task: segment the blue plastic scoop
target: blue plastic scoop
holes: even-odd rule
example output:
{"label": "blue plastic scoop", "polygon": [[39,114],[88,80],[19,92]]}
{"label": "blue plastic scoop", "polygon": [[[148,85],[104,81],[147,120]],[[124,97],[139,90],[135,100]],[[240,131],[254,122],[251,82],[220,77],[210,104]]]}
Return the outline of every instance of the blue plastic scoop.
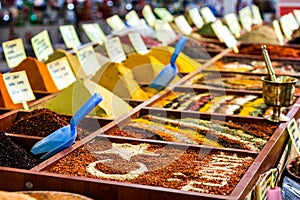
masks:
{"label": "blue plastic scoop", "polygon": [[154,79],[150,85],[148,86],[151,88],[153,88],[159,91],[166,87],[166,86],[170,84],[175,77],[177,75],[178,71],[177,67],[175,63],[178,56],[184,47],[188,39],[186,37],[182,36],[181,36],[175,47],[175,49],[172,55],[170,60],[170,64],[166,65]]}
{"label": "blue plastic scoop", "polygon": [[95,93],[75,114],[71,119],[70,124],[59,129],[49,135],[38,142],[32,147],[31,152],[34,154],[39,154],[47,152],[47,153],[42,156],[41,159],[46,159],[52,156],[57,153],[73,144],[76,138],[77,134],[76,127],[80,122],[90,111],[102,101],[102,97],[97,93]]}

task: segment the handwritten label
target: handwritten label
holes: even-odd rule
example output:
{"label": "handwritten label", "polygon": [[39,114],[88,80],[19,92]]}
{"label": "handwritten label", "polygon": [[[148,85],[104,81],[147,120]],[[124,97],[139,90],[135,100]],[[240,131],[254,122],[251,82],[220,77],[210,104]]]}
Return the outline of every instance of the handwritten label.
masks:
{"label": "handwritten label", "polygon": [[145,5],[142,11],[142,14],[145,19],[147,22],[149,26],[153,27],[156,20],[156,18],[153,12],[152,11],[151,7],[149,5]]}
{"label": "handwritten label", "polygon": [[175,16],[175,20],[174,18],[175,23],[183,34],[188,35],[190,35],[191,34],[193,30],[192,28],[187,21],[183,15],[181,15],[176,17]]}
{"label": "handwritten label", "polygon": [[156,34],[158,40],[164,44],[162,45],[166,45],[172,42],[176,39],[176,34],[168,22],[160,20],[156,20],[154,26]]}
{"label": "handwritten label", "polygon": [[145,54],[149,52],[140,34],[138,33],[131,33],[128,35],[131,42],[135,50],[140,54]]}
{"label": "handwritten label", "polygon": [[192,21],[197,28],[201,28],[203,26],[204,22],[197,8],[195,7],[194,7],[190,9],[189,8],[188,13]]}
{"label": "handwritten label", "polygon": [[103,43],[106,39],[106,37],[104,33],[100,27],[99,24],[95,23],[91,23],[93,24],[83,24],[82,27],[84,31],[88,37],[91,41],[96,43],[103,44]]}
{"label": "handwritten label", "polygon": [[47,30],[45,30],[43,31],[31,38],[31,40],[32,46],[36,56],[39,61],[43,61],[47,60],[50,55],[54,53],[54,52],[50,39],[49,35]]}
{"label": "handwritten label", "polygon": [[63,57],[47,64],[48,69],[53,81],[58,89],[61,90],[67,87],[71,84],[76,81],[76,79],[73,73],[66,57]]}
{"label": "handwritten label", "polygon": [[15,72],[3,74],[3,77],[5,85],[11,98],[13,103],[15,104],[22,103],[28,101],[34,100],[35,98],[31,87],[29,82],[25,71],[18,71],[20,72]]}
{"label": "handwritten label", "polygon": [[241,31],[241,27],[238,20],[237,16],[233,13],[229,13],[231,14],[226,14],[224,17],[227,25],[232,33],[234,34],[236,38],[239,38],[240,36]]}
{"label": "handwritten label", "polygon": [[293,12],[298,23],[300,26],[300,10],[295,10],[297,9],[293,10]]}
{"label": "handwritten label", "polygon": [[277,38],[280,44],[280,45],[284,45],[284,37],[281,31],[281,30],[278,20],[274,20],[272,24],[273,24],[273,27],[275,31]]}
{"label": "handwritten label", "polygon": [[289,134],[292,141],[292,143],[294,146],[299,156],[300,154],[300,134],[299,130],[297,126],[297,124],[294,118],[289,122],[289,123],[287,127],[287,130]]}
{"label": "handwritten label", "polygon": [[73,25],[61,25],[63,26],[59,26],[59,29],[65,44],[67,48],[76,49],[80,46],[80,42],[77,34]]}
{"label": "handwritten label", "polygon": [[212,12],[209,7],[204,7],[200,9],[200,12],[205,22],[207,23],[216,21],[216,18]]}
{"label": "handwritten label", "polygon": [[9,68],[13,68],[19,65],[26,57],[25,49],[21,38],[19,38],[17,39],[5,42],[2,43],[2,45],[5,57]]}
{"label": "handwritten label", "polygon": [[255,24],[262,25],[263,23],[263,22],[260,12],[259,7],[253,4],[252,7],[253,19],[253,23]]}
{"label": "handwritten label", "polygon": [[125,24],[124,23],[121,18],[117,15],[114,15],[106,19],[106,21],[111,28],[115,31],[120,31],[126,28]]}
{"label": "handwritten label", "polygon": [[276,178],[277,169],[270,169],[270,170],[266,172],[261,175],[260,176],[258,180],[256,185],[256,189],[257,199],[267,199],[267,192],[270,188],[275,186]]}
{"label": "handwritten label", "polygon": [[86,47],[81,49],[76,52],[76,54],[82,66],[82,68],[87,76],[91,76],[92,75],[100,68],[100,64],[94,50],[92,46],[88,46]]}
{"label": "handwritten label", "polygon": [[120,40],[119,37],[115,37],[113,38],[107,39],[105,43],[105,46],[110,59],[113,62],[117,62],[121,63],[122,61],[126,60],[126,56],[124,51]]}
{"label": "handwritten label", "polygon": [[130,11],[127,15],[126,13],[125,18],[128,24],[132,26],[136,26],[140,24],[140,19],[138,15],[135,10]]}
{"label": "handwritten label", "polygon": [[293,31],[298,29],[299,27],[299,25],[297,21],[292,12],[291,12],[287,14],[288,17],[291,30],[293,30]]}
{"label": "handwritten label", "polygon": [[173,15],[165,8],[156,8],[154,9],[155,15],[156,13],[159,18],[168,22],[172,22],[174,19]]}
{"label": "handwritten label", "polygon": [[251,31],[251,27],[253,23],[252,13],[250,7],[249,8],[248,6],[244,8],[239,11],[240,20],[243,28],[248,31]]}
{"label": "handwritten label", "polygon": [[289,19],[288,15],[284,15],[279,19],[280,21],[281,27],[284,34],[286,38],[290,40],[291,39],[292,39],[293,30],[290,28]]}

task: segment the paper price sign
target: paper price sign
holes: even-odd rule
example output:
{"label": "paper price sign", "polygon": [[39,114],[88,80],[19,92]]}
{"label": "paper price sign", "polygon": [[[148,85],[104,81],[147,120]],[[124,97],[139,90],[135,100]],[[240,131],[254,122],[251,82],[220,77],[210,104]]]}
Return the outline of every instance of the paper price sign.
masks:
{"label": "paper price sign", "polygon": [[149,52],[140,34],[138,33],[130,33],[129,36],[129,38],[135,50],[140,54],[145,54]]}
{"label": "paper price sign", "polygon": [[100,27],[99,24],[95,23],[91,23],[93,24],[83,24],[82,27],[84,31],[88,37],[91,41],[96,43],[103,44],[103,40],[104,42],[106,39],[106,37],[104,33]]}
{"label": "paper price sign", "polygon": [[300,26],[300,10],[296,10],[296,8],[293,12],[298,23]]}
{"label": "paper price sign", "polygon": [[239,11],[240,20],[241,20],[242,27],[248,31],[251,31],[251,27],[253,23],[252,13],[250,8],[248,6],[244,8]]}
{"label": "paper price sign", "polygon": [[28,105],[27,107],[26,101],[30,101],[35,99],[35,97],[32,90],[25,71],[20,71],[18,72],[8,73],[3,75],[4,82],[10,96],[14,104],[22,103],[25,109],[28,110]]}
{"label": "paper price sign", "polygon": [[188,35],[190,35],[191,34],[193,30],[192,28],[187,21],[183,15],[181,15],[176,17],[175,16],[175,20],[174,18],[175,23],[183,34]]}
{"label": "paper price sign", "polygon": [[277,38],[280,44],[280,45],[284,45],[284,37],[281,31],[280,26],[278,20],[274,20],[272,24],[273,24],[273,27],[275,31]]}
{"label": "paper price sign", "polygon": [[132,26],[136,26],[140,24],[140,19],[138,15],[135,10],[130,11],[127,15],[126,13],[125,18],[128,24]]}
{"label": "paper price sign", "polygon": [[26,57],[25,49],[21,38],[19,38],[17,39],[5,42],[2,43],[2,45],[5,57],[9,68],[13,68],[19,65]]}
{"label": "paper price sign", "polygon": [[299,156],[300,154],[300,134],[299,130],[297,126],[297,124],[294,118],[289,122],[289,123],[287,127],[287,130],[289,134],[293,144],[296,149],[296,150]]}
{"label": "paper price sign", "polygon": [[105,45],[107,52],[111,61],[113,62],[117,62],[121,63],[122,61],[126,60],[126,56],[123,49],[120,39],[117,37],[113,37],[115,38],[108,39],[106,40]]}
{"label": "paper price sign", "polygon": [[86,75],[89,76],[93,75],[100,67],[100,64],[94,50],[92,46],[88,46],[88,47],[83,48],[76,52],[78,58],[82,66],[82,68]]}
{"label": "paper price sign", "polygon": [[36,56],[39,61],[42,61],[47,60],[50,55],[54,53],[54,52],[50,39],[49,35],[47,30],[45,30],[36,35],[31,39],[32,46]]}
{"label": "paper price sign", "polygon": [[153,27],[155,22],[156,18],[152,11],[151,7],[149,5],[145,5],[142,11],[142,14],[145,19],[147,22],[149,26]]}
{"label": "paper price sign", "polygon": [[48,69],[53,81],[58,89],[61,90],[67,87],[71,84],[76,81],[76,79],[73,73],[66,57],[63,57],[48,64],[47,65]]}
{"label": "paper price sign", "polygon": [[256,189],[257,199],[267,199],[267,193],[270,188],[275,186],[276,178],[277,169],[270,169],[270,170],[261,175],[260,176],[257,182]]}
{"label": "paper price sign", "polygon": [[159,41],[163,43],[163,45],[166,45],[170,43],[176,39],[176,34],[169,24],[168,22],[160,20],[156,20],[154,26],[156,33],[156,35]]}
{"label": "paper price sign", "polygon": [[112,17],[106,19],[106,21],[111,28],[115,31],[120,31],[126,28],[125,24],[124,23],[121,18],[117,15],[113,15]]}
{"label": "paper price sign", "polygon": [[293,30],[290,28],[289,19],[288,15],[285,15],[281,17],[280,20],[281,27],[286,38],[290,40],[291,39],[292,39]]}
{"label": "paper price sign", "polygon": [[237,16],[233,13],[229,13],[231,14],[227,14],[224,16],[226,23],[230,30],[235,36],[235,37],[239,38],[240,36],[241,31],[241,27],[238,20]]}
{"label": "paper price sign", "polygon": [[72,48],[76,49],[80,46],[80,42],[77,34],[73,25],[62,25],[64,26],[60,26],[59,29],[65,44],[67,48]]}
{"label": "paper price sign", "polygon": [[214,22],[212,25],[212,27],[217,36],[225,43],[227,47],[232,48],[233,48],[234,52],[237,53],[238,53],[237,45],[237,41],[231,33],[227,27],[228,26],[221,25],[217,22]]}
{"label": "paper price sign", "polygon": [[192,21],[197,28],[201,28],[203,26],[204,22],[197,8],[195,7],[190,9],[189,8],[188,13]]}
{"label": "paper price sign", "polygon": [[289,21],[290,27],[293,31],[298,29],[299,27],[299,25],[296,19],[293,14],[294,13],[289,12],[291,13],[287,14]]}
{"label": "paper price sign", "polygon": [[216,18],[212,12],[209,7],[204,7],[200,9],[200,12],[202,16],[203,17],[205,22],[207,23],[216,21]]}
{"label": "paper price sign", "polygon": [[255,5],[252,5],[253,19],[253,23],[255,24],[262,25],[263,23],[263,22],[260,12],[259,7]]}
{"label": "paper price sign", "polygon": [[155,8],[154,11],[159,17],[159,18],[168,22],[172,22],[174,19],[173,15],[165,8]]}

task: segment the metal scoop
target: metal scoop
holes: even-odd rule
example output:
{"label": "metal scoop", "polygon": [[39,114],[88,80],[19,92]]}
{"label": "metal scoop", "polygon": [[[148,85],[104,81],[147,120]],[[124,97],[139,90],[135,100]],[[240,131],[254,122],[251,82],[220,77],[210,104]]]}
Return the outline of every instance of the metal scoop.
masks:
{"label": "metal scoop", "polygon": [[187,42],[187,38],[183,36],[181,36],[175,47],[175,49],[170,60],[170,64],[166,65],[154,79],[150,85],[148,86],[151,88],[153,88],[159,91],[166,87],[174,79],[178,72],[178,71],[177,67],[175,63],[178,56]]}
{"label": "metal scoop", "polygon": [[34,154],[39,154],[47,152],[46,154],[41,157],[41,159],[46,159],[52,156],[57,153],[73,144],[76,138],[77,134],[76,127],[85,116],[96,106],[102,101],[102,97],[97,93],[95,93],[75,114],[71,119],[70,124],[59,129],[49,135],[38,142],[32,147],[31,152]]}

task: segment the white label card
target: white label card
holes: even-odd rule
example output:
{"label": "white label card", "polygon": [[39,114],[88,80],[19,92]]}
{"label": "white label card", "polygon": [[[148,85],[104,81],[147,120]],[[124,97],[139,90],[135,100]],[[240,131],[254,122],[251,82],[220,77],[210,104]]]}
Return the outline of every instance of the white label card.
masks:
{"label": "white label card", "polygon": [[197,8],[195,7],[194,7],[190,9],[189,8],[188,13],[192,21],[197,28],[201,28],[204,24],[204,22]]}
{"label": "white label card", "polygon": [[136,26],[140,24],[140,19],[138,15],[135,10],[130,11],[127,15],[126,13],[125,18],[127,22],[130,26]]}
{"label": "white label card", "polygon": [[286,38],[290,40],[291,39],[292,39],[293,30],[290,28],[290,24],[288,15],[285,15],[281,17],[280,20],[281,27],[284,34]]}
{"label": "white label card", "polygon": [[126,56],[124,51],[119,37],[115,37],[113,38],[107,39],[105,43],[105,46],[110,59],[113,62],[117,62],[121,63],[122,61],[126,60]]}
{"label": "white label card", "polygon": [[54,52],[50,39],[49,35],[47,30],[45,30],[43,31],[31,38],[31,40],[32,46],[36,56],[39,61],[43,61],[47,60],[50,55],[54,53]]}
{"label": "white label card", "polygon": [[299,28],[299,24],[298,23],[292,12],[291,12],[287,14],[288,16],[290,27],[293,31],[298,29]]}
{"label": "white label card", "polygon": [[135,50],[140,54],[147,54],[149,52],[140,34],[138,33],[131,33],[128,35],[131,42]]}
{"label": "white label card", "polygon": [[183,15],[181,15],[176,17],[175,16],[175,20],[174,18],[175,23],[183,34],[188,35],[190,35],[191,34],[193,30],[192,28],[187,21]]}
{"label": "white label card", "polygon": [[273,24],[273,27],[275,31],[277,38],[280,44],[280,45],[284,45],[284,37],[281,31],[281,30],[278,20],[274,20],[272,24]]}
{"label": "white label card", "polygon": [[111,28],[115,31],[120,31],[126,28],[126,25],[125,24],[119,16],[120,15],[113,15],[113,16],[106,19],[106,21]]}
{"label": "white label card", "polygon": [[296,10],[296,8],[293,12],[298,23],[300,26],[300,10]]}
{"label": "white label card", "polygon": [[263,23],[263,22],[260,12],[259,7],[253,4],[252,6],[253,18],[253,23],[255,24],[262,25]]}
{"label": "white label card", "polygon": [[5,57],[9,68],[13,68],[19,65],[26,57],[25,49],[21,38],[16,39],[5,42],[3,42],[2,45]]}
{"label": "white label card", "polygon": [[251,31],[251,27],[253,23],[252,13],[250,7],[248,7],[248,6],[244,8],[239,11],[239,14],[242,26],[245,30],[250,31]]}
{"label": "white label card", "polygon": [[173,15],[165,8],[155,8],[154,11],[161,20],[164,20],[168,22],[172,22],[174,19]]}
{"label": "white label card", "polygon": [[176,38],[177,37],[176,34],[168,22],[160,20],[156,20],[154,26],[157,37],[159,41],[163,43],[163,45],[166,45],[174,41]]}
{"label": "white label card", "polygon": [[212,12],[209,7],[204,7],[200,9],[200,12],[205,22],[207,23],[216,21],[216,18]]}
{"label": "white label card", "polygon": [[104,33],[100,27],[99,24],[95,23],[91,23],[93,24],[83,24],[82,27],[84,31],[88,37],[91,41],[96,43],[103,44],[103,43],[106,39],[106,37]]}
{"label": "white label card", "polygon": [[82,68],[86,75],[89,76],[93,75],[100,67],[100,64],[97,57],[95,52],[92,46],[88,46],[86,47],[81,49],[76,52],[78,58],[82,66]]}
{"label": "white label card", "polygon": [[53,81],[58,89],[61,90],[67,87],[71,84],[76,81],[76,79],[73,73],[66,57],[63,57],[47,64],[48,69]]}
{"label": "white label card", "polygon": [[28,101],[35,100],[35,96],[34,95],[31,87],[29,82],[25,71],[18,71],[20,72],[15,72],[3,74],[3,77],[5,85],[11,98],[13,103],[15,104],[22,103]]}
{"label": "white label card", "polygon": [[289,123],[287,127],[287,130],[289,134],[293,144],[299,156],[300,154],[300,133],[296,122],[294,118],[293,118]]}
{"label": "white label card", "polygon": [[61,25],[63,26],[59,26],[59,29],[65,44],[67,48],[76,49],[80,46],[80,42],[77,34],[75,29],[73,25]]}
{"label": "white label card", "polygon": [[149,26],[153,27],[155,22],[156,18],[153,12],[152,11],[151,7],[149,5],[145,5],[142,11],[142,14],[145,19],[147,22]]}
{"label": "white label card", "polygon": [[239,38],[240,36],[241,30],[242,30],[237,17],[234,13],[229,13],[231,14],[226,14],[224,17],[227,25],[232,33],[234,34],[236,38]]}

